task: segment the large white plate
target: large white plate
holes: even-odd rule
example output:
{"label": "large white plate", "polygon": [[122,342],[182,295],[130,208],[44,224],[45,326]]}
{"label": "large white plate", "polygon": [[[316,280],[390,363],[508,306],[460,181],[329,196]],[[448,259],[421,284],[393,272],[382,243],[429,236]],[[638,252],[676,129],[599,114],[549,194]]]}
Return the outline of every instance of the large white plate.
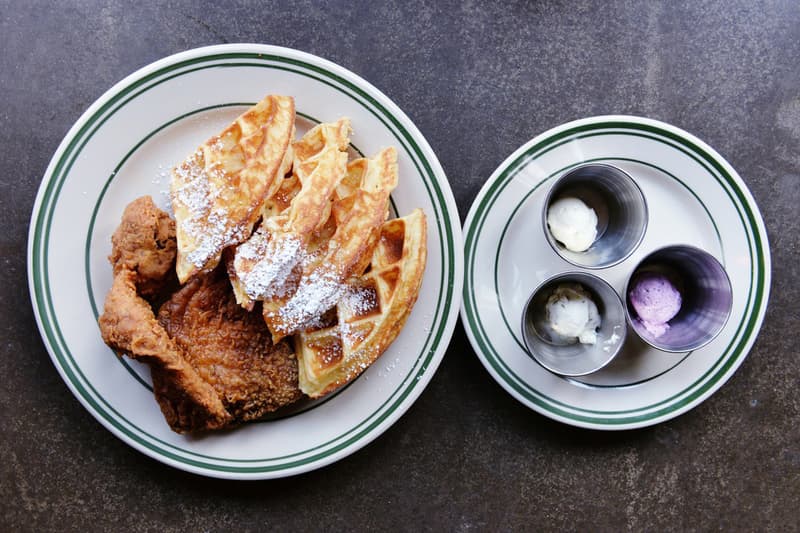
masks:
{"label": "large white plate", "polygon": [[[135,448],[169,465],[204,475],[232,478],[264,478],[285,476],[311,470],[340,459],[375,439],[406,411],[429,382],[445,352],[457,318],[463,278],[463,249],[456,207],[443,170],[425,139],[407,116],[380,91],[356,75],[328,61],[299,51],[264,45],[240,44],[202,48],[174,55],[144,67],[115,85],[87,110],[66,135],[46,171],[32,214],[28,247],[30,292],[40,331],[55,366],[79,401],[109,430]],[[164,208],[170,168],[245,109],[268,93],[293,95],[305,122],[334,120],[342,115],[352,118],[354,148],[369,155],[390,144],[398,148],[400,180],[391,202],[401,215],[421,206],[428,217],[428,258],[420,296],[402,333],[383,356],[349,387],[326,402],[318,402],[291,416],[245,426],[232,431],[200,437],[176,435],[167,426],[153,398],[147,366],[118,358],[101,341],[95,320],[112,281],[109,263],[110,237],[127,202],[148,193]]]}
{"label": "large white plate", "polygon": [[[627,116],[605,116],[579,120],[554,128],[526,143],[501,164],[480,191],[464,224],[465,252],[465,284],[461,315],[472,346],[491,375],[520,402],[549,417],[573,425],[598,429],[623,429],[652,425],[676,416],[696,406],[723,385],[744,360],[757,335],[766,309],[770,283],[770,255],[764,224],[754,200],[735,170],[713,149],[687,132],[657,121]],[[545,239],[541,214],[544,198],[552,181],[568,169],[585,162],[607,162],[627,170],[641,187],[647,199],[650,217],[645,238],[633,255],[617,266],[594,271],[621,292],[633,267],[648,253],[661,246],[681,243],[699,246],[716,256],[724,264],[733,285],[733,313],[720,335],[708,345],[691,353],[669,354],[648,347],[629,329],[623,353],[605,369],[582,379],[556,376],[537,364],[524,349],[520,331],[522,309],[533,289],[551,275],[576,269],[557,256]]]}

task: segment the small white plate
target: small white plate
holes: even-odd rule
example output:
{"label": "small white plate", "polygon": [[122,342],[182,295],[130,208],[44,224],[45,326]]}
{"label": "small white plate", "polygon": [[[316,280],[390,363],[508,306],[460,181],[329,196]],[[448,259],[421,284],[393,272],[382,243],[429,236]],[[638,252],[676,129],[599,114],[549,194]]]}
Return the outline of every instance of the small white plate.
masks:
{"label": "small white plate", "polygon": [[[764,224],[754,200],[736,171],[713,149],[687,132],[657,121],[627,116],[601,116],[571,122],[546,132],[523,145],[501,164],[481,189],[464,223],[465,253],[465,282],[461,316],[473,348],[488,371],[506,390],[524,404],[549,417],[571,425],[599,429],[626,429],[651,425],[670,419],[696,406],[722,386],[744,360],[756,337],[766,310],[770,284],[770,254]],[[718,337],[704,348],[685,354],[668,354],[646,346],[630,329],[622,354],[604,370],[582,378],[564,378],[548,372],[528,355],[521,338],[521,314],[528,297],[539,283],[557,273],[576,269],[557,256],[545,239],[541,214],[544,198],[553,180],[567,170],[584,162],[606,162],[624,169],[637,181],[646,196],[650,217],[645,239],[631,257],[614,267],[591,271],[608,281],[620,294],[633,267],[648,253],[661,246],[684,243],[708,250],[724,264],[733,285],[733,307],[731,317]]]}
{"label": "small white plate", "polygon": [[[167,464],[199,474],[230,478],[266,478],[286,476],[315,469],[349,455],[381,434],[408,409],[429,382],[444,355],[457,318],[463,279],[463,250],[457,210],[445,174],[426,140],[406,115],[380,91],[356,75],[328,61],[298,51],[265,45],[239,44],[202,48],[171,56],[144,67],[115,85],[89,108],[66,135],[45,173],[31,218],[28,251],[30,292],[39,328],[53,362],[75,396],[107,428],[131,446]],[[147,365],[119,358],[102,343],[96,320],[112,280],[109,262],[110,238],[127,203],[147,193],[166,208],[170,168],[253,103],[270,93],[294,96],[298,113],[308,121],[329,121],[348,115],[354,128],[353,146],[369,156],[390,144],[398,149],[400,180],[391,202],[401,216],[420,206],[428,217],[428,258],[420,295],[403,331],[383,356],[340,394],[283,417],[201,437],[177,435],[169,429],[153,397]]]}

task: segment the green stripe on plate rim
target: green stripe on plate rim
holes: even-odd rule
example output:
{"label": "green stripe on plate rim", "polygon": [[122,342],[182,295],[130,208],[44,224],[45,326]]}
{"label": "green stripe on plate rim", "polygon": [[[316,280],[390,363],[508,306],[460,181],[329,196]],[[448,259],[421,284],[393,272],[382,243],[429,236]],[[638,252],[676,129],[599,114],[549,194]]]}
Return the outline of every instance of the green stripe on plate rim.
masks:
{"label": "green stripe on plate rim", "polygon": [[[465,264],[464,307],[468,324],[487,362],[499,376],[521,396],[546,412],[565,419],[601,425],[618,425],[649,421],[676,411],[690,404],[716,384],[742,355],[745,347],[752,340],[758,317],[758,311],[765,300],[765,273],[762,267],[765,259],[763,243],[757,227],[756,218],[740,187],[719,161],[705,150],[688,139],[659,127],[640,123],[615,120],[572,127],[551,136],[530,147],[505,166],[475,209],[473,218],[465,233]],[[748,241],[751,260],[751,285],[742,322],[726,352],[730,349],[744,327],[743,335],[730,354],[724,353],[712,367],[693,384],[667,400],[629,411],[592,411],[565,404],[539,393],[508,369],[489,341],[482,328],[474,299],[473,266],[476,240],[489,209],[505,186],[518,171],[543,153],[574,139],[582,133],[605,129],[605,134],[634,134],[631,129],[657,135],[653,139],[678,149],[702,165],[721,185],[733,202],[742,221]],[[682,400],[648,413],[642,412],[656,408],[687,393],[691,393]],[[628,417],[596,416],[597,415],[616,415],[630,413]],[[584,414],[576,414],[555,406],[561,406]],[[708,381],[702,382],[717,369],[716,373]],[[757,276],[755,288],[752,279]],[[757,259],[753,262],[753,249]]]}
{"label": "green stripe on plate rim", "polygon": [[[648,162],[633,158],[605,156],[572,163],[553,172],[543,179],[522,197],[511,212],[498,240],[497,249],[495,255],[494,282],[497,304],[502,319],[508,331],[522,351],[528,351],[509,323],[499,295],[499,262],[502,246],[509,228],[518,211],[522,206],[537,190],[554,177],[560,175],[570,169],[582,164],[602,162],[622,162],[634,163],[654,169],[669,177],[683,187],[695,198],[707,215],[714,229],[720,249],[724,255],[724,248],[719,230],[708,208],[702,200],[685,182],[663,168]],[[577,378],[569,378],[560,376],[563,380],[590,388],[617,388],[630,387],[641,384],[656,378],[682,363],[691,352],[685,354],[669,368],[647,378],[634,382],[612,385],[597,385],[585,382]],[[607,133],[592,133],[578,136],[573,139],[580,139]],[[515,176],[525,165],[521,167],[516,167]],[[724,266],[724,256],[721,260]]]}
{"label": "green stripe on plate rim", "polygon": [[[400,397],[393,407],[392,410],[410,393],[410,389],[407,389],[404,394]],[[417,155],[421,157],[421,154],[419,153],[419,149],[413,141],[413,140],[409,138],[408,140],[413,144]],[[396,121],[393,116],[392,118],[393,122],[395,122],[404,134],[408,137],[408,135],[400,125]],[[424,364],[427,364],[430,360],[432,353],[435,349],[431,349],[429,352],[428,357]],[[438,332],[437,337],[434,342],[439,342],[441,335],[441,331],[442,327],[439,327],[440,331]],[[448,301],[444,303],[448,308],[451,303],[449,300],[451,299],[451,295],[448,295]],[[429,165],[427,161],[423,159],[423,163],[424,163],[427,169],[430,169]],[[452,270],[450,272],[451,288],[452,286],[453,273]],[[452,251],[449,257],[451,265],[453,262]],[[74,376],[70,376],[71,380],[70,381],[74,384],[79,385],[74,382]],[[256,64],[254,65],[248,65],[251,66],[265,66],[267,65]],[[439,197],[441,202],[442,199],[441,196],[441,193],[438,189],[437,191],[440,195]],[[449,226],[445,228],[451,232],[453,230]],[[438,188],[438,183],[437,185],[434,181],[433,185]],[[54,337],[50,336],[49,337],[49,338],[52,342],[53,338]],[[90,400],[92,399],[84,396],[86,400]],[[382,418],[384,418],[391,412],[387,412],[385,416]],[[347,443],[342,447],[345,447],[351,443]],[[376,112],[370,109],[370,110],[374,115],[375,113]],[[426,188],[430,186],[428,184],[426,181]],[[299,74],[303,74],[305,75],[306,74],[302,72],[298,72]],[[56,322],[56,329],[58,330],[58,325]],[[399,138],[397,139],[401,141],[402,144],[402,139],[398,137]],[[397,132],[393,132],[396,136],[397,136]],[[443,246],[443,242],[439,244],[441,245],[439,246]],[[367,431],[368,431],[373,428],[368,428]],[[439,216],[436,221],[440,220]],[[437,207],[435,203],[433,207]],[[452,239],[450,239],[449,242],[452,242]],[[361,102],[359,102],[363,105],[365,104]],[[381,420],[376,421],[380,423]],[[408,148],[404,146],[407,150],[409,149]],[[430,190],[428,189],[429,194],[430,194]],[[60,336],[60,331],[56,331],[59,333]],[[51,334],[53,333],[51,332],[47,332]],[[214,66],[219,66],[217,65],[211,65]],[[384,124],[389,125],[384,122]],[[71,370],[69,369],[64,369],[67,370]],[[353,97],[353,95],[349,96]],[[63,159],[62,157],[62,161],[63,163]],[[417,164],[416,162],[415,160],[415,164]],[[437,214],[438,216],[438,212],[437,210]],[[424,368],[423,366],[423,370],[424,372]],[[123,428],[119,428],[117,429],[121,429]],[[339,450],[335,450],[333,451],[337,451]],[[449,234],[452,235],[452,233]],[[94,115],[97,116],[99,115]],[[46,256],[45,259],[46,261]],[[437,313],[438,315],[438,310]],[[430,339],[430,334],[429,337]],[[362,435],[363,437],[363,432]],[[147,443],[142,443],[145,444]]]}
{"label": "green stripe on plate rim", "polygon": [[[618,415],[639,412],[643,410],[651,409],[655,407],[669,402],[682,395],[684,391],[655,404],[641,408],[629,410],[620,410],[611,412],[607,411],[601,411],[577,408],[556,400],[538,392],[531,388],[504,363],[500,358],[497,362],[502,365],[506,372],[514,378],[519,386],[526,388],[531,392],[538,395],[554,404],[582,412],[587,413],[606,415],[611,414]],[[652,139],[672,146],[679,149],[704,167],[709,174],[722,184],[722,183],[704,163],[696,158],[693,154],[658,138],[652,138]],[[598,134],[599,133],[578,135],[548,148],[537,154],[536,157],[566,142]],[[719,360],[700,378],[686,390],[690,389],[709,375],[720,362],[724,356],[721,356]],[[643,137],[649,137],[645,135],[623,131],[614,131],[608,130],[599,134],[620,134],[633,135]],[[519,172],[525,165],[514,167],[514,170],[510,173],[509,178]],[[733,337],[734,341],[743,327],[741,322]],[[745,308],[749,307],[751,296],[749,292]],[[497,191],[498,195],[509,181],[506,181],[503,186],[498,189]],[[629,423],[627,422],[616,422],[620,419],[613,419],[615,423]],[[480,325],[482,334],[486,337],[485,332]],[[726,190],[731,200],[734,200],[730,193]],[[726,352],[733,343],[733,339],[731,343],[725,350]],[[496,356],[496,351],[492,346],[492,351]],[[751,269],[751,287],[753,273]],[[750,244],[750,236],[747,234],[748,241]],[[532,159],[526,159],[526,163]],[[681,407],[686,404],[680,404]]]}
{"label": "green stripe on plate rim", "polygon": [[[522,159],[526,158],[526,156],[534,152],[537,148],[541,148],[542,144],[549,142],[553,142],[553,139],[549,139],[526,151],[523,155],[518,157],[513,163],[509,164],[504,173],[499,176],[497,181],[493,185],[492,189],[497,189],[502,180],[508,177],[509,171],[520,167],[515,167],[519,162]],[[473,231],[467,235],[467,246],[469,247],[474,240],[474,231]],[[519,387],[516,383],[508,383],[516,388],[521,394],[525,394],[525,391],[519,389]],[[467,297],[470,290],[469,285],[465,285],[465,297]],[[597,420],[594,418],[590,418],[586,419],[585,416],[583,421],[589,421],[597,423]],[[575,129],[569,130],[566,134],[574,133]],[[475,226],[473,222],[473,224],[470,228],[470,230],[474,230]],[[471,268],[471,263],[472,262],[468,261],[468,268],[472,269]],[[602,126],[594,125],[589,128],[596,128]],[[471,282],[471,276],[468,276],[468,283]],[[498,372],[502,373],[502,370],[495,368]],[[630,124],[624,123],[625,126],[633,126]],[[527,158],[525,161],[526,164],[531,158]],[[467,301],[465,305],[470,305],[471,302]],[[468,259],[470,256],[470,250],[468,250]],[[630,421],[628,420],[627,421],[623,421],[620,423],[626,423]],[[486,202],[490,200],[484,199],[483,201]],[[476,220],[478,215],[476,210]],[[480,332],[475,331],[476,335]],[[561,138],[565,135],[557,137]],[[473,311],[470,308],[469,312]],[[576,416],[571,418],[576,419]],[[611,421],[616,423],[616,420]],[[476,339],[480,341],[483,339]],[[487,194],[487,198],[490,196]],[[560,414],[559,412],[554,414]],[[585,127],[581,129],[586,129]],[[570,415],[567,413],[568,417]],[[520,379],[520,383],[522,383]],[[763,271],[762,274],[763,277]]]}
{"label": "green stripe on plate rim", "polygon": [[[409,395],[429,365],[442,338],[454,295],[455,260],[453,246],[453,232],[449,216],[439,210],[446,209],[446,202],[429,162],[408,131],[381,103],[353,83],[322,67],[299,60],[271,54],[243,53],[224,53],[203,56],[168,65],[131,82],[113,95],[93,113],[73,136],[49,175],[35,221],[31,256],[34,298],[40,317],[44,336],[56,364],[75,392],[97,416],[101,417],[132,443],[169,461],[211,471],[235,473],[251,473],[274,472],[313,464],[345,449],[365,437],[392,414]],[[140,430],[125,420],[139,435],[119,421],[124,419],[108,403],[105,411],[88,392],[74,373],[76,369],[85,384],[92,388],[76,364],[62,336],[54,311],[50,293],[46,250],[53,214],[60,190],[73,162],[88,141],[87,132],[94,127],[90,136],[112,115],[130,100],[168,79],[201,69],[231,66],[242,66],[286,70],[321,82],[345,94],[366,109],[388,128],[412,158],[434,207],[435,218],[441,239],[439,245],[443,260],[440,286],[442,297],[437,303],[433,324],[419,357],[401,384],[383,404],[358,425],[332,440],[308,450],[276,458],[238,460],[206,456],[171,445]],[[279,464],[248,466],[210,463],[175,454],[166,447],[196,457],[232,463],[251,463],[285,461]],[[123,101],[126,96],[151,81],[153,83]],[[315,455],[291,461],[284,460],[311,453]],[[145,435],[163,447],[143,439],[140,434]],[[235,59],[247,59],[246,63],[230,63]],[[181,71],[186,67],[198,64],[203,66]],[[94,395],[105,403],[102,397],[94,391]],[[331,448],[314,453],[327,446]],[[445,250],[445,240],[449,245]]]}

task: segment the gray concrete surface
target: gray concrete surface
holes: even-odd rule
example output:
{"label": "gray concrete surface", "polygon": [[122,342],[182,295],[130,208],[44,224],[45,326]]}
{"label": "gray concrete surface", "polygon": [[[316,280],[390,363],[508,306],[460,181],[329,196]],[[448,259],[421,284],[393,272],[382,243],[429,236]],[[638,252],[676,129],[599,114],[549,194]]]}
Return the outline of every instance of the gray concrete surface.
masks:
{"label": "gray concrete surface", "polygon": [[[797,530],[800,517],[800,376],[798,350],[800,155],[800,4],[796,0],[695,2],[367,2],[125,2],[0,0],[0,255],[3,269],[0,415],[0,531],[47,531],[476,530]],[[411,116],[436,151],[450,180],[462,217],[485,179],[508,154],[535,134],[575,118],[606,113],[630,113],[667,121],[698,135],[722,153],[739,171],[762,209],[773,251],[773,291],[769,310],[757,344],[735,376],[707,401],[684,416],[651,428],[615,434],[569,428],[533,413],[506,394],[480,365],[459,325],[435,379],[407,414],[371,445],[331,467],[289,479],[244,483],[207,479],[172,469],[140,454],[110,434],[81,407],[58,376],[40,340],[27,293],[25,251],[30,210],[45,167],[64,134],[83,111],[111,85],[139,67],[174,52],[220,42],[262,42],[292,47],[329,58],[370,80]]]}

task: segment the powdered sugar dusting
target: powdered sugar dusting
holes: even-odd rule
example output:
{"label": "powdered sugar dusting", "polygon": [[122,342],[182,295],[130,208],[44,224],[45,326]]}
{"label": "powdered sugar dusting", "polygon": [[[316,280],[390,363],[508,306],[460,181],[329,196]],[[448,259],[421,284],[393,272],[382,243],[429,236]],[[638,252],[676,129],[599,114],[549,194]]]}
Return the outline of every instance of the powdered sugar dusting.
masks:
{"label": "powdered sugar dusting", "polygon": [[210,148],[216,151],[221,152],[224,148],[224,143],[223,143],[221,138],[220,137],[216,137],[213,142],[210,146]]}
{"label": "powdered sugar dusting", "polygon": [[[159,164],[157,168],[157,172],[155,176],[152,180],[152,184],[162,186],[171,182],[171,168],[167,166]],[[165,210],[172,218],[174,215],[169,189],[160,189],[159,192],[161,202],[159,202],[165,206]]]}
{"label": "powdered sugar dusting", "polygon": [[375,292],[366,287],[353,286],[349,286],[343,295],[342,302],[350,311],[353,315],[358,316],[363,314],[370,310],[375,308],[378,304]]}
{"label": "powdered sugar dusting", "polygon": [[303,252],[302,242],[295,235],[284,233],[270,233],[262,226],[250,239],[237,248],[234,263],[234,267],[246,293],[251,299],[268,299],[284,296],[287,289],[286,282],[294,267],[302,260]]}
{"label": "powdered sugar dusting", "polygon": [[231,227],[229,214],[225,208],[215,206],[224,189],[220,187],[211,188],[211,178],[220,183],[224,178],[223,171],[216,166],[208,170],[199,162],[203,151],[198,150],[172,171],[177,179],[173,181],[171,196],[174,211],[181,206],[188,212],[188,216],[179,221],[180,228],[194,243],[194,249],[184,257],[190,264],[202,269],[214,255],[219,253],[224,246],[241,240],[244,236],[241,228]]}
{"label": "powdered sugar dusting", "polygon": [[362,343],[366,336],[363,329],[355,328],[349,323],[345,321],[341,321],[338,326],[341,339],[346,348],[348,353],[352,353],[353,349],[357,346]]}
{"label": "powdered sugar dusting", "polygon": [[339,276],[335,269],[322,266],[302,279],[295,293],[289,300],[278,312],[288,331],[297,331],[307,326],[311,321],[336,305],[342,297],[346,287],[340,280]]}

